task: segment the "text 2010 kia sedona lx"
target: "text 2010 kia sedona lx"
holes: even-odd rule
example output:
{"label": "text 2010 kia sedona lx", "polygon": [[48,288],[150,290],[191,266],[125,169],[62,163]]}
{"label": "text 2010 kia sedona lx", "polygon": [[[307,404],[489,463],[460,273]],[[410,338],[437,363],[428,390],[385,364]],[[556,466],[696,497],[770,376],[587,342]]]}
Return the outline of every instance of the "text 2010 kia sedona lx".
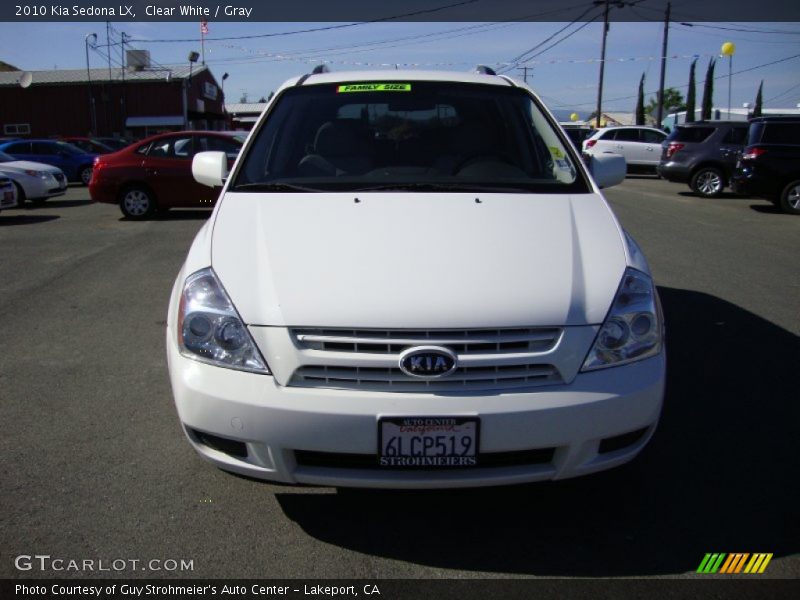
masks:
{"label": "text 2010 kia sedona lx", "polygon": [[223,187],[211,219],[201,228],[173,287],[166,336],[170,376],[179,418],[196,452],[222,469],[266,480],[317,485],[410,488],[499,485],[578,476],[617,466],[633,458],[649,440],[660,416],[665,376],[662,314],[647,263],[633,240],[623,230],[599,190],[624,179],[624,159],[611,155],[593,157],[587,169],[543,104],[526,86],[485,70],[473,74],[391,71],[311,74],[285,83],[265,110],[229,174],[224,152],[204,152],[194,157],[193,172],[199,182]]}

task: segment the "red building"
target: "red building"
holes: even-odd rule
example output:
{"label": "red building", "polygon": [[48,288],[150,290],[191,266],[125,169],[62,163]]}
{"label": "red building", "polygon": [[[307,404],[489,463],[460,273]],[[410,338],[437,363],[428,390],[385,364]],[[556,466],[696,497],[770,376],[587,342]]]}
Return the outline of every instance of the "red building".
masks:
{"label": "red building", "polygon": [[158,132],[185,129],[225,129],[224,94],[206,65],[186,65],[128,68],[106,68],[34,71],[27,78],[22,71],[0,72],[0,137],[16,137],[85,136],[90,134],[104,136],[140,137]]}

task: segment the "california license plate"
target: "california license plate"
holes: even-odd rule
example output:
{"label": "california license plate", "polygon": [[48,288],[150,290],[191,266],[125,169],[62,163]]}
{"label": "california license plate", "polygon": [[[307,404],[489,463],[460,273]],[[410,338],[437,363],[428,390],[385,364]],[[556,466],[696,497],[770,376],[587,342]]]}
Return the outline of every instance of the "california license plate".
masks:
{"label": "california license plate", "polygon": [[468,467],[477,465],[479,430],[479,419],[472,417],[429,417],[393,417],[380,419],[378,425],[379,450],[378,454],[380,467],[426,468],[449,467]]}

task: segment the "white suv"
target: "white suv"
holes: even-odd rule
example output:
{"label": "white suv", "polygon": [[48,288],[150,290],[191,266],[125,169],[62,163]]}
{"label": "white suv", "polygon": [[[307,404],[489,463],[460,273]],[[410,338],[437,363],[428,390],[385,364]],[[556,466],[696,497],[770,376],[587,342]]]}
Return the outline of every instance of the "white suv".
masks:
{"label": "white suv", "polygon": [[229,175],[224,153],[199,153],[192,168],[198,182],[222,187],[219,202],[194,241],[172,290],[166,336],[170,376],[179,418],[190,442],[201,456],[223,469],[253,477],[290,483],[397,488],[481,486],[573,477],[609,468],[630,461],[650,439],[660,415],[665,377],[662,316],[656,290],[641,252],[617,221],[597,186],[621,182],[625,165],[617,155],[592,159],[594,181],[556,122],[529,88],[509,78],[487,74],[380,71],[313,74],[290,80],[279,89],[249,137]]}
{"label": "white suv", "polygon": [[628,166],[628,172],[640,171],[655,172],[661,157],[661,144],[668,137],[666,133],[656,128],[640,126],[621,126],[601,129],[597,131],[583,142],[583,151],[588,154],[593,155],[605,153],[615,153],[624,157]]}

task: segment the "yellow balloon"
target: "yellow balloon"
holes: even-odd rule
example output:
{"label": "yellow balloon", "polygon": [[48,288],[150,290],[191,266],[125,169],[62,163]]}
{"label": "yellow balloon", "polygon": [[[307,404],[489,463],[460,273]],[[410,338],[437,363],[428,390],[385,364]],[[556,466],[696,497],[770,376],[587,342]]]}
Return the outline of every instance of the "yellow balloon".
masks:
{"label": "yellow balloon", "polygon": [[721,54],[725,56],[732,56],[735,51],[735,44],[731,42],[724,42],[721,48]]}
{"label": "yellow balloon", "polygon": [[574,122],[575,121],[579,120],[579,115],[576,113],[572,113],[570,116],[570,120]]}

